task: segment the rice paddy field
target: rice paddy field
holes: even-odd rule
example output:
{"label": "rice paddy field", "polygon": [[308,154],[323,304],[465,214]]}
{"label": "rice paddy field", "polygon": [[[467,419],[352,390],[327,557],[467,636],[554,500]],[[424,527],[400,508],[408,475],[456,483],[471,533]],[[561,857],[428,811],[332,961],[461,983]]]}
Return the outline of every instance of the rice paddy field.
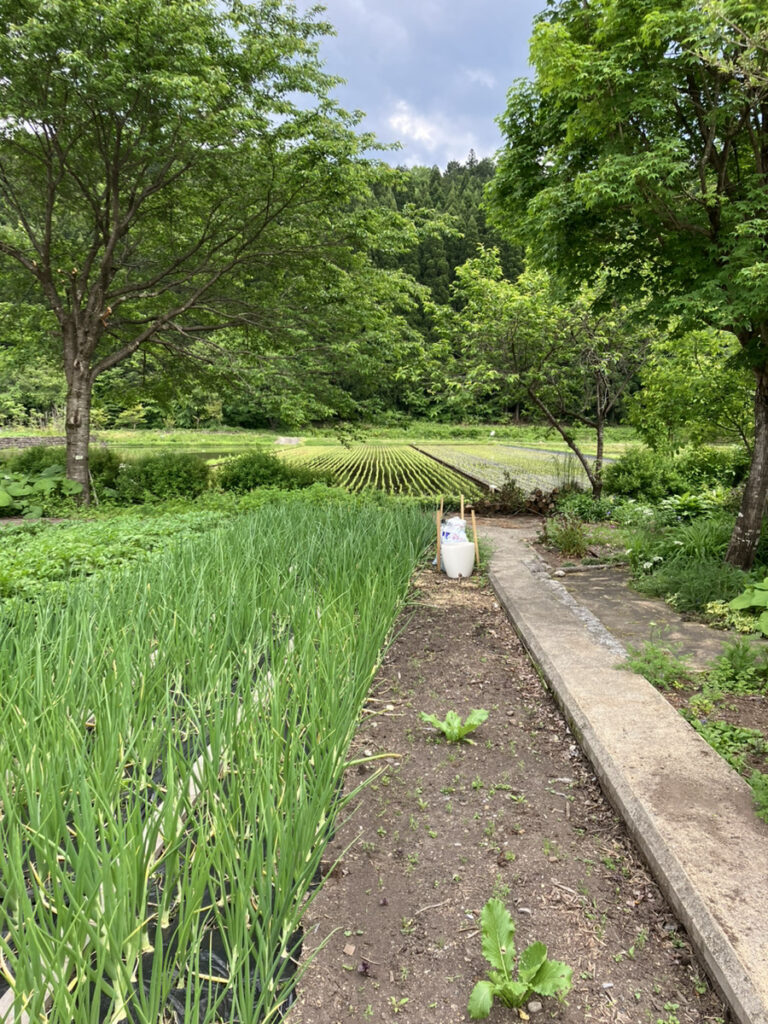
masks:
{"label": "rice paddy field", "polygon": [[325,505],[297,498],[216,524],[200,535],[171,537],[160,556],[70,582],[66,588],[7,599],[0,606],[0,969],[0,1020],[75,1024],[182,1019],[189,1024],[278,1021],[290,1005],[302,942],[301,919],[316,890],[321,856],[341,808],[340,785],[355,724],[413,569],[432,533],[432,520],[414,507],[352,501]]}
{"label": "rice paddy field", "polygon": [[339,444],[296,447],[281,453],[282,458],[332,475],[334,483],[355,492],[370,488],[383,490],[389,493],[425,497],[463,494],[470,499],[478,498],[484,488],[456,469],[443,465],[425,453],[407,444],[385,443],[357,444],[347,448]]}
{"label": "rice paddy field", "polygon": [[419,450],[446,465],[473,476],[490,487],[500,487],[504,482],[505,476],[513,477],[525,490],[551,490],[566,483],[576,483],[588,488],[587,477],[578,459],[569,451],[551,452],[502,444],[448,443],[425,443],[417,445]]}

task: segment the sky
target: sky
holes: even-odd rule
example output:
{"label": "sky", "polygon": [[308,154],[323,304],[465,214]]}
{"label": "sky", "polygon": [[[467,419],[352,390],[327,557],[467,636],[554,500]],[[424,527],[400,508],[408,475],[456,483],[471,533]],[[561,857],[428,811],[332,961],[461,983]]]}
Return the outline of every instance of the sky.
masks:
{"label": "sky", "polygon": [[[327,71],[348,80],[335,95],[345,109],[365,111],[362,129],[372,131],[382,143],[401,142],[399,152],[380,154],[391,164],[439,166],[443,169],[449,160],[465,161],[472,148],[479,158],[493,155],[503,142],[494,119],[504,111],[506,92],[515,79],[529,75],[528,48],[533,16],[546,6],[545,0],[323,0],[326,20],[333,23],[337,36],[323,40],[320,51]],[[307,0],[300,7],[311,6]]]}

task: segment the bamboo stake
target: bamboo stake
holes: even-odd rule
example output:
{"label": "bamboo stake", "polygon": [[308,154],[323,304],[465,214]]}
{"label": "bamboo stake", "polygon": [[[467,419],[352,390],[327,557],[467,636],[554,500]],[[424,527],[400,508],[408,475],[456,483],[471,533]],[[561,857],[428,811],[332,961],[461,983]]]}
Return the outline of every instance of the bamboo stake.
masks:
{"label": "bamboo stake", "polygon": [[476,526],[476,518],[474,509],[471,509],[471,515],[475,552],[475,559],[476,565],[479,569],[479,547]]}
{"label": "bamboo stake", "polygon": [[465,495],[461,494],[460,499],[460,517],[463,521],[464,519],[464,496]]}

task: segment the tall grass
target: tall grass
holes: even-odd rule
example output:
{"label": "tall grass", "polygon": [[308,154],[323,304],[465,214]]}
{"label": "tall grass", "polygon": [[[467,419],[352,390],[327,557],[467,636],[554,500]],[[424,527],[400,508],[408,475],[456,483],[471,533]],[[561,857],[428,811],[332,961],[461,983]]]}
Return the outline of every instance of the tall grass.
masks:
{"label": "tall grass", "polygon": [[5,854],[0,865],[0,1003],[8,1020],[26,1015],[51,1022],[156,1021],[175,1007],[203,1024],[212,1020],[267,1021],[279,1019],[291,995],[303,913],[313,893],[322,851],[332,828],[348,746],[380,652],[432,524],[416,509],[319,507],[294,501],[285,509],[273,505],[187,542],[174,542],[165,558],[133,566],[119,576],[73,584],[65,602],[58,596],[8,604],[0,614],[0,843]]}

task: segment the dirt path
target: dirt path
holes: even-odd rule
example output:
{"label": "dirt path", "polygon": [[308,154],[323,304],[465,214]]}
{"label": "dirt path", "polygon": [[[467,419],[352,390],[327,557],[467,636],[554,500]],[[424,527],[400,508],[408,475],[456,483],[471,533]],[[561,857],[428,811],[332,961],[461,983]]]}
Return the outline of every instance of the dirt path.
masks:
{"label": "dirt path", "polygon": [[[398,754],[352,804],[354,811],[328,851],[329,878],[307,914],[305,952],[327,942],[305,975],[289,1024],[348,1024],[370,1020],[456,1024],[467,1019],[468,994],[485,969],[478,928],[480,909],[492,895],[504,900],[517,924],[518,949],[537,939],[548,944],[550,955],[572,965],[574,984],[566,1003],[535,999],[520,1016],[571,1023],[674,1024],[728,1021],[727,1013],[709,987],[669,909],[603,797],[588,766],[489,589],[474,579],[459,584],[426,570],[417,577],[413,605],[399,622],[399,634],[377,677],[351,757],[393,752]],[[418,719],[421,709],[442,716],[451,708],[465,716],[471,708],[487,708],[489,720],[475,732],[476,745],[449,745]],[[347,775],[348,791],[361,784],[366,769],[362,764]],[[519,1019],[514,1012],[495,1005],[490,1022]]]}

